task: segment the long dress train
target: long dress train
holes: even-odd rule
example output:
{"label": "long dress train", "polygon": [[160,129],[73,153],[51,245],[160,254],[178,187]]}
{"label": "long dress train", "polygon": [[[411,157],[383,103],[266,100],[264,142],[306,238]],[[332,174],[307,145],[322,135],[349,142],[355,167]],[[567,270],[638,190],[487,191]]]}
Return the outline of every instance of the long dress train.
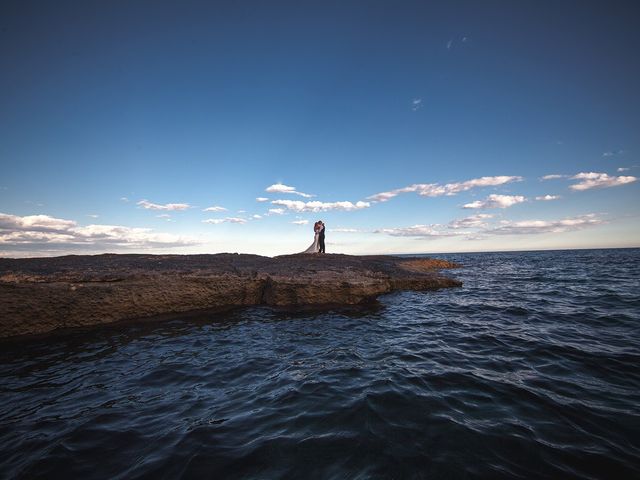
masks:
{"label": "long dress train", "polygon": [[315,233],[314,237],[314,241],[311,246],[301,253],[317,253],[319,249],[319,233]]}

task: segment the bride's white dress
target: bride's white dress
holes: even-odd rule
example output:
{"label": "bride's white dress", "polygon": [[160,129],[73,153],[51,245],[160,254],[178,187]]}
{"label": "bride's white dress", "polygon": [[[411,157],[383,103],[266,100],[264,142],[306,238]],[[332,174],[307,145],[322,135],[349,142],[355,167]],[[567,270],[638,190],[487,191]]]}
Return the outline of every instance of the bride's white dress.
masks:
{"label": "bride's white dress", "polygon": [[314,241],[310,247],[301,253],[317,253],[319,249],[319,233],[315,233],[314,237]]}

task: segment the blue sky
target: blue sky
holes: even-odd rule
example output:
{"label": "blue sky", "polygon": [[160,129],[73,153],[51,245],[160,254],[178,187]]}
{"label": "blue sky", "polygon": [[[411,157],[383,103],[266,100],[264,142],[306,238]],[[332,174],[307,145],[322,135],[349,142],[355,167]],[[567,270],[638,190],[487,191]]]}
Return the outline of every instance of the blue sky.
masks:
{"label": "blue sky", "polygon": [[163,252],[178,253],[234,251],[272,255],[303,251],[312,241],[312,223],[321,218],[327,225],[327,251],[346,253],[397,253],[640,246],[640,93],[640,31],[636,28],[637,8],[633,2],[72,2],[19,2],[3,2],[0,11],[0,256],[23,256],[110,252]]}

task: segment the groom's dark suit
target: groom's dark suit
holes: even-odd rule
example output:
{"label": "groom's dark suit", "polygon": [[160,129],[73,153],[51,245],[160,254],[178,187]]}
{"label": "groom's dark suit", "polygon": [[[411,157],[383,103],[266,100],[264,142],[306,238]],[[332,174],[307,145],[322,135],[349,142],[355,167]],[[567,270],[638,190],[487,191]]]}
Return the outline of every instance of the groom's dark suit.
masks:
{"label": "groom's dark suit", "polygon": [[319,253],[325,253],[325,227],[323,224],[319,233]]}

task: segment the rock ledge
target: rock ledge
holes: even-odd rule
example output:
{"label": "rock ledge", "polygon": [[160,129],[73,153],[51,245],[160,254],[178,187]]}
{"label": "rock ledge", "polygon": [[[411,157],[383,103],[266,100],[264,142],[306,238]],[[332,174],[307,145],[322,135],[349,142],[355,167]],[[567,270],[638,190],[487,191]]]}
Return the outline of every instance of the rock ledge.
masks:
{"label": "rock ledge", "polygon": [[454,263],[433,259],[387,256],[312,255],[297,254],[272,258],[245,254],[189,255],[131,255],[106,254],[102,255],[23,259],[0,259],[0,338],[31,334],[40,334],[60,329],[111,323],[124,320],[209,309],[256,305],[288,307],[355,305],[373,302],[379,295],[397,290],[435,290],[441,288],[461,286],[461,282],[439,274],[440,269],[457,267]]}

